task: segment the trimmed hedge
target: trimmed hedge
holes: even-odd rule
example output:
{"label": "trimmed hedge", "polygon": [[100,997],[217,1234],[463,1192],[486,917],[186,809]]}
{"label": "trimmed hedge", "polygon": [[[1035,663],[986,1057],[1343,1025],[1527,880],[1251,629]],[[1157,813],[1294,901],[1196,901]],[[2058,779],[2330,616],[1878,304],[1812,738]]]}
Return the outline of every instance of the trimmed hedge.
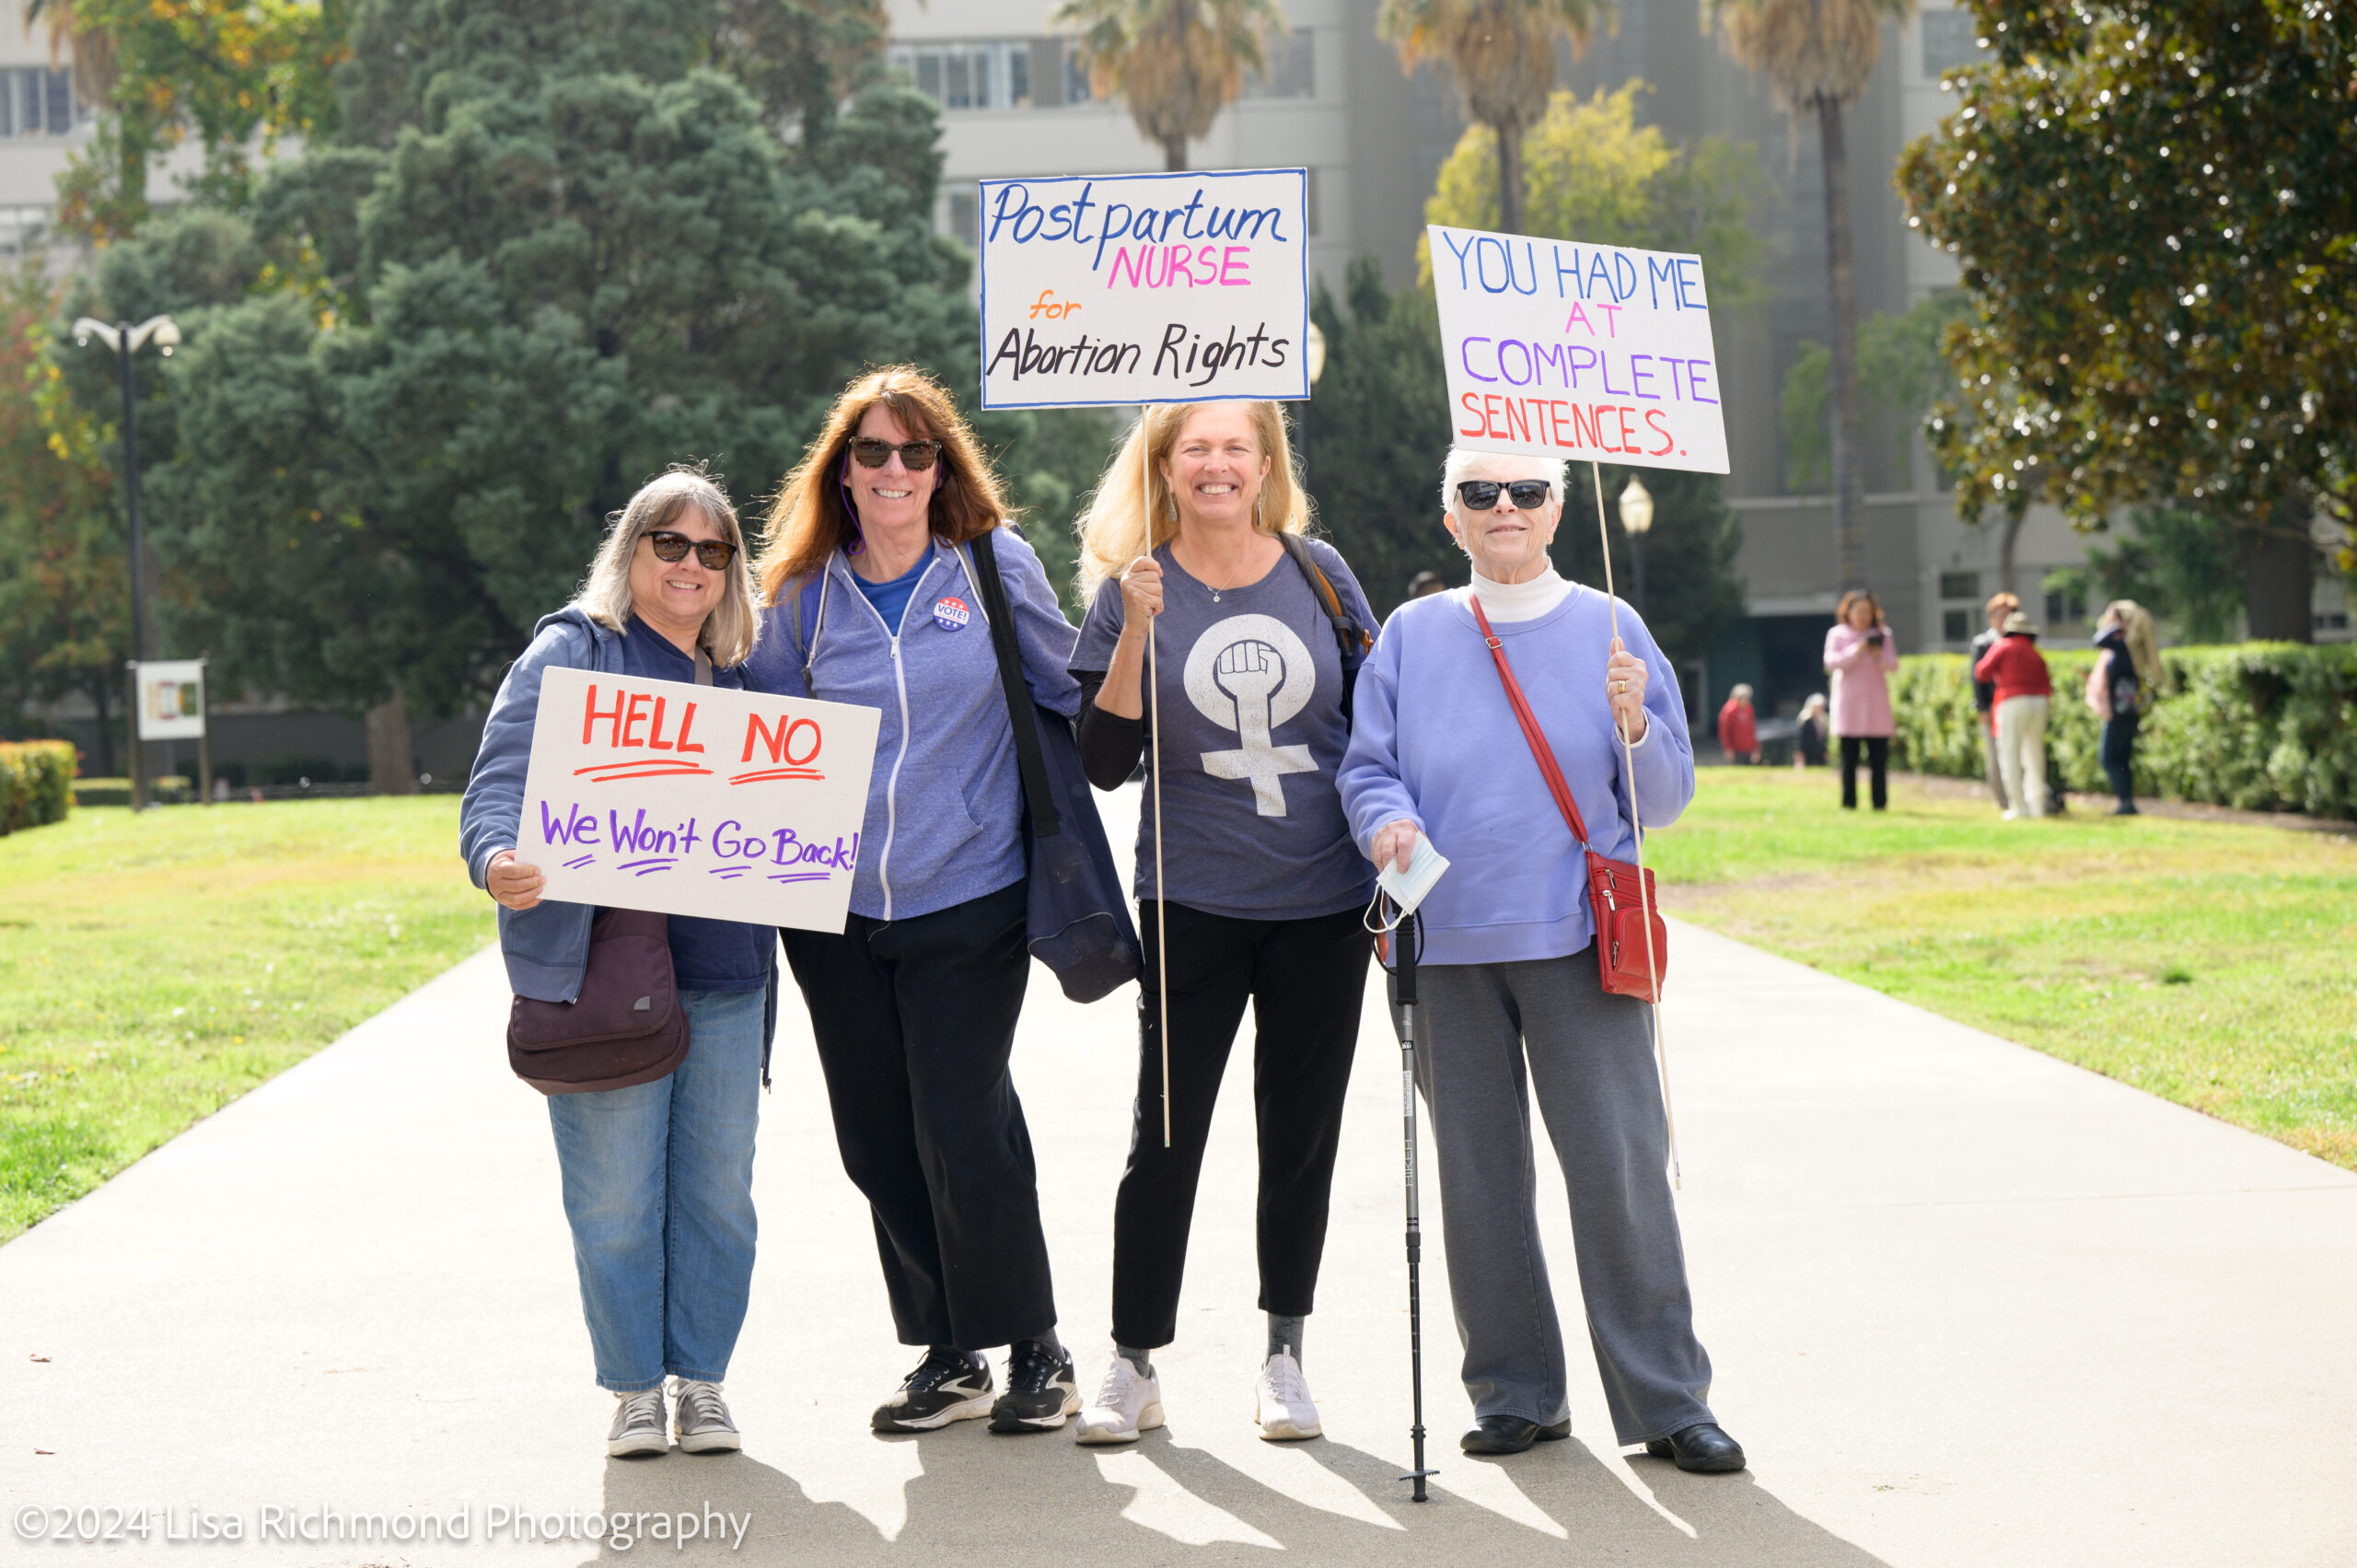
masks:
{"label": "trimmed hedge", "polygon": [[[121,807],[132,804],[133,791],[129,777],[78,778],[73,784],[75,805],[84,807]],[[195,800],[192,780],[185,775],[176,774],[149,779],[150,801],[155,804],[187,804]]]}
{"label": "trimmed hedge", "polygon": [[[2357,646],[2256,643],[2164,650],[2167,692],[2145,712],[2134,757],[2138,794],[2258,810],[2357,819]],[[1970,777],[1982,776],[1981,729],[1972,705],[1969,674],[1960,655],[1927,655],[1904,657],[1891,687],[1895,715],[1894,764],[1924,772]],[[2054,687],[2048,735],[2055,776],[2073,790],[2108,792],[2099,758],[2101,723],[2084,701],[2084,683],[2096,654],[2080,649],[2046,652]]]}
{"label": "trimmed hedge", "polygon": [[75,748],[65,741],[36,741],[21,743],[0,743],[0,835],[64,819],[74,805],[73,785],[76,764]]}

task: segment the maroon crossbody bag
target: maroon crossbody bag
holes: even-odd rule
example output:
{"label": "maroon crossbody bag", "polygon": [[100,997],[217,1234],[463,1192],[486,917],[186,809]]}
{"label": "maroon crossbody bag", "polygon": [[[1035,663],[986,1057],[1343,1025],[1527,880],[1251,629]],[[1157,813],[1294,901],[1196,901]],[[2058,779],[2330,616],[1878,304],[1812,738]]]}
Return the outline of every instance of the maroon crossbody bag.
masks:
{"label": "maroon crossbody bag", "polygon": [[1585,854],[1602,991],[1658,1003],[1661,979],[1666,969],[1666,928],[1659,914],[1652,871],[1603,856],[1592,849],[1583,819],[1552,752],[1477,598],[1470,606],[1495,664],[1505,692],[1531,751],[1565,822]]}

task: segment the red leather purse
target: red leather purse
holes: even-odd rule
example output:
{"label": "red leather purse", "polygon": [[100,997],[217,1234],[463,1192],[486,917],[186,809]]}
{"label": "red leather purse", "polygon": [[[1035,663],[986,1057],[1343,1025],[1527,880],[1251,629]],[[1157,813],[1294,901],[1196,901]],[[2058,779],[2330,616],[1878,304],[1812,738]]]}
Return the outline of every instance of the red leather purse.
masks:
{"label": "red leather purse", "polygon": [[1472,610],[1494,661],[1506,695],[1539,769],[1570,830],[1585,853],[1602,991],[1608,994],[1626,995],[1657,1003],[1667,960],[1666,928],[1659,914],[1652,871],[1605,857],[1591,849],[1584,821],[1550,747],[1477,598],[1471,599]]}

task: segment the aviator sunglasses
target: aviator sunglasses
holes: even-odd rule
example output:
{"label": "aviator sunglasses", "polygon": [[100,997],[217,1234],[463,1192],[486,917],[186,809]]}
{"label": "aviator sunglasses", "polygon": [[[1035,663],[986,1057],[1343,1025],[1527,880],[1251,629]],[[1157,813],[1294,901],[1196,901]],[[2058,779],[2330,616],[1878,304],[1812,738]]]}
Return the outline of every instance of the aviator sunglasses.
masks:
{"label": "aviator sunglasses", "polygon": [[854,437],[849,443],[849,450],[861,467],[878,470],[887,463],[895,449],[899,452],[905,467],[911,471],[922,471],[933,467],[944,446],[938,440],[912,440],[896,445],[876,437]]}
{"label": "aviator sunglasses", "polygon": [[1488,480],[1465,480],[1457,486],[1458,496],[1469,509],[1476,511],[1495,509],[1501,492],[1509,496],[1518,509],[1532,510],[1545,504],[1551,486],[1548,481],[1527,480],[1504,482]]}
{"label": "aviator sunglasses", "polygon": [[691,547],[700,564],[710,571],[725,571],[733,561],[737,548],[734,543],[720,540],[692,540],[683,534],[668,530],[650,531],[646,537],[657,559],[667,563],[676,563],[685,559]]}

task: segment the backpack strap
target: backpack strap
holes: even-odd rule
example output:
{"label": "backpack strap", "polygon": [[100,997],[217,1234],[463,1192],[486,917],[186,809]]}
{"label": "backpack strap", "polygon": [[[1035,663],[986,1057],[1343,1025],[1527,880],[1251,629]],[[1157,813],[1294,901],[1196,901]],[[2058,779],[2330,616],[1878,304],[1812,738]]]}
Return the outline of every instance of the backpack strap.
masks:
{"label": "backpack strap", "polygon": [[1343,679],[1341,710],[1347,725],[1351,719],[1355,679],[1374,645],[1373,633],[1356,623],[1346,611],[1330,579],[1318,565],[1302,535],[1282,530],[1275,536],[1304,576],[1320,608],[1332,625],[1341,662]]}
{"label": "backpack strap", "polygon": [[[798,588],[788,610],[789,630],[800,658],[806,693],[816,698],[813,671],[818,636],[822,633],[830,575],[823,566]],[[805,634],[806,625],[810,630],[807,638]]]}

